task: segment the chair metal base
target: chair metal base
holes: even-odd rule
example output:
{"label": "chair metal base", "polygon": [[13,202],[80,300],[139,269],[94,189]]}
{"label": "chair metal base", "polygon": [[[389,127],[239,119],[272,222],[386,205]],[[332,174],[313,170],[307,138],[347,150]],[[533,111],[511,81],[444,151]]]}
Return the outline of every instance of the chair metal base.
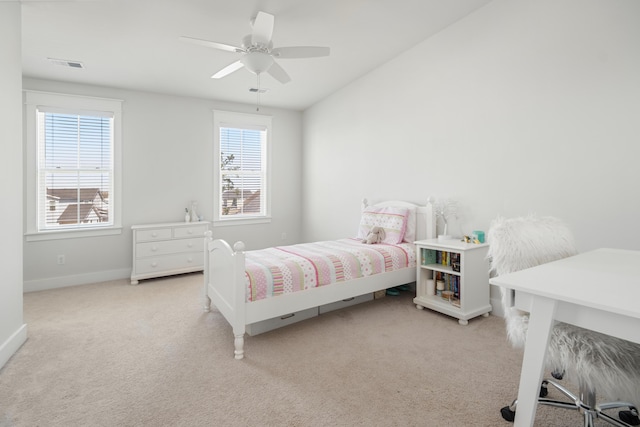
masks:
{"label": "chair metal base", "polygon": [[[616,427],[631,427],[640,425],[640,420],[637,409],[632,403],[619,401],[605,403],[598,405],[595,402],[595,393],[591,391],[587,391],[581,390],[580,397],[577,396],[560,384],[551,380],[543,380],[538,400],[538,404],[579,411],[583,414],[584,422],[584,427],[594,427],[594,419],[600,419]],[[501,416],[507,421],[514,422],[517,403],[517,398],[512,404],[501,409]],[[571,401],[569,402],[545,398],[548,392],[547,387],[549,384],[553,386]],[[620,408],[626,408],[626,410],[619,411],[619,419],[614,418],[602,411]]]}

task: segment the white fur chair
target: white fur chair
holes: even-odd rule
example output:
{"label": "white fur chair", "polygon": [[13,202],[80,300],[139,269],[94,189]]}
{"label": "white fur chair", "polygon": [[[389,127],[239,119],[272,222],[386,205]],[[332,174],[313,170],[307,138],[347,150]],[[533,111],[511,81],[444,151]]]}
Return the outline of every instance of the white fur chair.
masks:
{"label": "white fur chair", "polygon": [[[640,404],[640,345],[557,321],[552,332],[546,358],[547,366],[553,370],[555,378],[561,378],[578,385],[580,392],[577,396],[560,384],[547,378],[541,385],[539,404],[548,405],[581,411],[584,415],[584,426],[593,426],[593,418],[599,418],[611,424],[623,427],[640,424],[635,406]],[[550,217],[529,216],[509,219],[497,218],[492,222],[488,234],[489,252],[492,274],[499,275],[513,272],[577,254],[571,232],[560,220]],[[524,347],[528,323],[528,314],[513,307],[513,292],[501,288],[508,338],[515,347]],[[552,385],[568,398],[570,402],[546,399],[548,383]],[[502,417],[513,422],[517,402],[502,409]],[[613,418],[601,411],[615,408],[625,408],[619,414],[620,420]],[[616,401],[609,403],[595,404],[596,389],[599,396]]]}

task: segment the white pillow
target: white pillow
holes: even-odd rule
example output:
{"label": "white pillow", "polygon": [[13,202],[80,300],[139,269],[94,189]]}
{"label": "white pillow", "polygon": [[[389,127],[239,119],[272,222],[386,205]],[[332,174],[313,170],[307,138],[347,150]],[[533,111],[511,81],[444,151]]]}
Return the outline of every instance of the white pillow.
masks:
{"label": "white pillow", "polygon": [[407,208],[408,212],[407,225],[403,241],[410,243],[414,243],[416,240],[417,216],[416,212],[416,208]]}
{"label": "white pillow", "polygon": [[405,236],[409,212],[408,208],[390,207],[375,207],[371,206],[363,210],[359,227],[357,237],[361,239],[365,239],[371,229],[376,226],[381,227],[385,230],[385,238],[382,243],[397,244],[402,242]]}

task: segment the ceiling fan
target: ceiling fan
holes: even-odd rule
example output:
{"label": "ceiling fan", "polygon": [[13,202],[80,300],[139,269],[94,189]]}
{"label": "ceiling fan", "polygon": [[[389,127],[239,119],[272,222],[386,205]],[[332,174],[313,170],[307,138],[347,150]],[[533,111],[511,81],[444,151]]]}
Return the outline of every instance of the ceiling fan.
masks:
{"label": "ceiling fan", "polygon": [[218,71],[210,77],[217,79],[224,77],[244,67],[259,77],[261,73],[266,72],[283,84],[288,83],[291,79],[284,69],[274,60],[277,58],[288,59],[321,57],[330,55],[330,47],[300,46],[273,48],[272,38],[275,16],[261,11],[251,21],[253,32],[243,38],[241,47],[184,36],[178,38],[183,41],[230,52],[243,54],[241,58]]}

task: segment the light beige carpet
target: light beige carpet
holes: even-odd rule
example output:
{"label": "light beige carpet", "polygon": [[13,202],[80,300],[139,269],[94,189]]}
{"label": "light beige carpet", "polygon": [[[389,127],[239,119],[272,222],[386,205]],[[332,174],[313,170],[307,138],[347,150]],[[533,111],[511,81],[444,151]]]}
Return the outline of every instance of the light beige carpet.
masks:
{"label": "light beige carpet", "polygon": [[[233,358],[233,338],[230,326],[215,309],[210,314],[202,311],[201,289],[203,277],[200,273],[141,282],[137,287],[124,280],[25,294],[25,320],[29,329],[27,342],[0,371],[0,426],[510,426],[498,412],[516,396],[522,352],[512,349],[505,338],[503,319],[491,316],[471,320],[467,326],[460,326],[455,319],[427,310],[416,310],[409,292],[326,314],[285,328],[246,339],[246,358],[240,362]],[[539,407],[536,426],[582,426],[580,413]]]}

